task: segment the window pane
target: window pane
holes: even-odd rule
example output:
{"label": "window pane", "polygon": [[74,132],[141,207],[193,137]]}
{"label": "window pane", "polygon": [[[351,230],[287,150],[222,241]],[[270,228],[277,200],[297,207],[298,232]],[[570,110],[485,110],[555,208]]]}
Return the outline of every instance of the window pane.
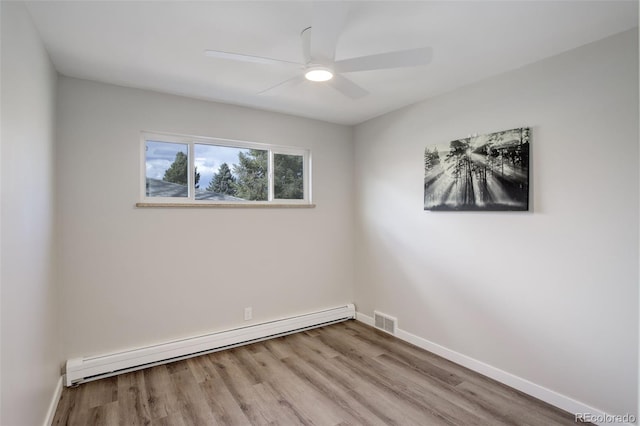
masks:
{"label": "window pane", "polygon": [[200,200],[237,201],[268,201],[268,180],[267,176],[268,158],[268,151],[264,150],[249,149],[203,144],[194,144],[196,176],[200,176],[199,184],[195,191],[195,199]]}
{"label": "window pane", "polygon": [[304,199],[303,164],[303,156],[297,155],[274,154],[274,199]]}
{"label": "window pane", "polygon": [[188,197],[187,175],[188,165],[188,144],[151,141],[146,141],[145,148],[146,153],[145,157],[146,173],[146,196],[151,197]]}

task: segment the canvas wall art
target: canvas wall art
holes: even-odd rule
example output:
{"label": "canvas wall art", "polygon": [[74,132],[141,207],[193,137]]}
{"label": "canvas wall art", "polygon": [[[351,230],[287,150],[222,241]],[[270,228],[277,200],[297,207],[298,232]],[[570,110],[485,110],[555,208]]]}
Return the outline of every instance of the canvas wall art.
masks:
{"label": "canvas wall art", "polygon": [[529,164],[530,128],[517,128],[483,135],[477,135],[443,144],[428,146],[425,150],[424,209],[435,211],[527,211],[529,207]]}

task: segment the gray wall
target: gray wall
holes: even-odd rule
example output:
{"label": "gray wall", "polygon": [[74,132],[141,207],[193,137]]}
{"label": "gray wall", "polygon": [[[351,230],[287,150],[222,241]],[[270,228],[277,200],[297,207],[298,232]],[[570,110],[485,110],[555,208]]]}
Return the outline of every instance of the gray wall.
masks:
{"label": "gray wall", "polygon": [[[637,413],[638,331],[638,38],[637,29],[374,119],[355,128],[356,188],[356,304],[362,313],[372,315],[374,309],[396,316],[401,329],[612,414]],[[531,213],[452,213],[423,211],[423,155],[426,145],[522,126],[532,126]]]}
{"label": "gray wall", "polygon": [[[57,160],[59,208],[59,285],[63,302],[62,329],[63,359],[97,354],[270,320],[353,301],[353,150],[351,128],[267,112],[63,77],[59,81]],[[141,130],[189,134],[311,148],[313,160],[313,196],[316,209],[241,209],[135,208],[139,193],[140,134]],[[243,308],[253,306],[253,322],[243,321]]]}
{"label": "gray wall", "polygon": [[54,285],[54,167],[54,114],[56,74],[27,12],[21,3],[1,2],[1,86],[1,189],[2,193],[1,214],[1,275],[1,366],[2,376],[0,425],[34,425],[43,423],[60,375],[59,364],[61,360],[58,341],[57,296]]}

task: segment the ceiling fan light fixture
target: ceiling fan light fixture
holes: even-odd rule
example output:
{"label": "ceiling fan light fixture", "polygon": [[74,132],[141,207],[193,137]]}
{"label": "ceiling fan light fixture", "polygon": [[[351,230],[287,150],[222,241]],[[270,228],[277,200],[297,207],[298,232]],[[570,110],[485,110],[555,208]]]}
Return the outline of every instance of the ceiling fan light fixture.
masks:
{"label": "ceiling fan light fixture", "polygon": [[305,79],[315,82],[322,82],[327,81],[333,78],[334,72],[328,68],[316,66],[317,67],[311,67],[306,70],[305,75]]}

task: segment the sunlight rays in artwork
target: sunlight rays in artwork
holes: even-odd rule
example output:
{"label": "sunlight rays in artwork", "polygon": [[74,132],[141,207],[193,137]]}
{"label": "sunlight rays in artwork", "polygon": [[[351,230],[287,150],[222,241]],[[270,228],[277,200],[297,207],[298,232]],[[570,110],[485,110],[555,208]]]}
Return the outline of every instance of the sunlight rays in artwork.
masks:
{"label": "sunlight rays in artwork", "polygon": [[504,131],[452,141],[448,144],[430,146],[425,149],[424,210],[453,210],[524,211],[528,210],[529,150],[530,128],[518,128]]}

